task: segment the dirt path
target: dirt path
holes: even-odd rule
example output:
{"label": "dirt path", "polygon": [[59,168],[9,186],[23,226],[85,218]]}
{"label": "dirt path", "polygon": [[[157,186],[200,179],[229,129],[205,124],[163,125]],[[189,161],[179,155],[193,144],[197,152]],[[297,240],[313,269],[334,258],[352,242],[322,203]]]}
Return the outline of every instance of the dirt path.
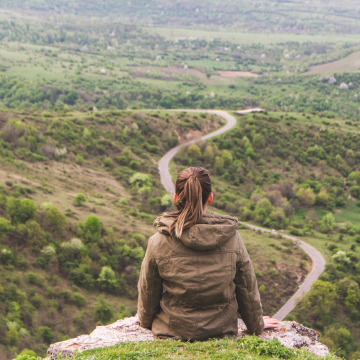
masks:
{"label": "dirt path", "polygon": [[[307,277],[304,282],[300,285],[299,289],[284,305],[284,306],[273,316],[279,320],[283,320],[294,308],[296,304],[296,299],[307,293],[310,289],[311,285],[316,281],[325,269],[325,261],[320,252],[310,245],[294,237],[277,233],[277,232],[262,228],[249,224],[241,222],[241,224],[255,230],[259,230],[263,232],[269,232],[275,235],[280,235],[295,242],[299,246],[309,255],[313,262],[313,266],[312,270]],[[224,118],[228,123],[223,127],[214,132],[197,139],[175,147],[162,157],[159,163],[159,170],[162,183],[166,190],[172,195],[175,191],[175,190],[169,170],[169,164],[171,160],[182,147],[217,136],[233,128],[236,124],[236,119],[227,112],[225,111],[212,110],[206,112],[208,113],[215,114]],[[200,112],[205,112],[198,110],[179,110],[177,111]],[[252,111],[245,110],[244,113],[248,113]],[[241,115],[241,110],[236,113]],[[258,111],[260,109],[253,109]]]}

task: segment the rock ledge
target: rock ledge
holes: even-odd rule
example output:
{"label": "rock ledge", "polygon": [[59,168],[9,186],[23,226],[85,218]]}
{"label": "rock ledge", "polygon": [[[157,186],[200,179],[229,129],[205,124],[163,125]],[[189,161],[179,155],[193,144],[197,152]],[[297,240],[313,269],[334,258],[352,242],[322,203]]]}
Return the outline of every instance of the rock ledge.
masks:
{"label": "rock ledge", "polygon": [[[51,345],[47,352],[49,356],[48,359],[54,358],[56,359],[61,352],[65,356],[73,356],[76,351],[80,352],[86,350],[103,347],[113,346],[119,343],[130,341],[150,341],[155,339],[151,331],[140,327],[138,319],[134,317],[119,320],[112,324],[105,326],[99,326],[89,335],[81,335],[76,338],[56,343]],[[319,334],[315,331],[295,322],[284,321],[279,323],[278,329],[274,330],[264,330],[260,337],[265,340],[270,340],[277,339],[285,346],[289,348],[300,348],[306,350],[323,357],[330,353],[328,348],[317,341]],[[239,330],[238,339],[247,336],[246,332],[246,327],[242,320],[238,320],[238,326]]]}

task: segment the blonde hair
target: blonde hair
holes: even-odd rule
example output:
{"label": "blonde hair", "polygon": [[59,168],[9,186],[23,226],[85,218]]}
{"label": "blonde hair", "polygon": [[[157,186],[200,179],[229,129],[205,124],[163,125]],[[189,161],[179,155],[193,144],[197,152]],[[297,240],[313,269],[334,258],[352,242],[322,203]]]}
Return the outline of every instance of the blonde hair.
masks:
{"label": "blonde hair", "polygon": [[207,201],[211,193],[211,181],[209,172],[203,168],[190,167],[179,173],[176,181],[175,188],[176,193],[178,196],[175,205],[178,211],[166,213],[165,212],[164,217],[175,218],[174,222],[170,225],[170,231],[171,235],[177,238],[180,238],[184,230],[197,224],[203,216],[203,208]]}

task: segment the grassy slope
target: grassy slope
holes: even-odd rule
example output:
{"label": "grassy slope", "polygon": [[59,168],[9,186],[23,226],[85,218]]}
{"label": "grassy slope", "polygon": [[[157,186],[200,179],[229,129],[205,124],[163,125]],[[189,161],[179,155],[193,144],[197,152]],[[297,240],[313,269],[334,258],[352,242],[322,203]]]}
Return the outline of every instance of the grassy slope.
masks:
{"label": "grassy slope", "polygon": [[[197,359],[201,360],[214,359],[228,360],[237,359],[245,359],[249,360],[262,359],[282,359],[315,360],[322,358],[299,350],[290,350],[282,346],[276,341],[266,342],[254,337],[247,337],[236,341],[228,339],[218,340],[211,340],[204,342],[183,342],[171,340],[157,340],[153,342],[133,343],[126,343],[118,345],[114,347],[92,350],[75,355],[74,360],[101,360],[132,359],[136,360],[145,359]],[[325,360],[336,359],[332,356],[327,356]]]}
{"label": "grassy slope", "polygon": [[[68,216],[69,227],[75,227],[77,221],[83,222],[88,216],[95,213],[106,228],[112,228],[131,242],[128,234],[139,232],[147,238],[153,233],[152,221],[158,213],[153,212],[149,218],[144,219],[131,213],[133,209],[137,208],[143,211],[131,194],[128,183],[117,179],[112,173],[110,168],[104,168],[103,161],[106,156],[116,156],[116,151],[110,149],[105,156],[89,155],[82,165],[78,165],[71,156],[61,161],[49,160],[42,162],[34,162],[16,159],[1,158],[0,182],[10,191],[19,187],[26,187],[35,191],[30,196],[37,206],[44,202],[51,202]],[[92,315],[95,304],[102,296],[100,292],[76,288],[54,268],[43,270],[31,264],[29,269],[37,275],[38,283],[29,285],[26,276],[27,272],[1,269],[2,279],[9,279],[2,282],[5,288],[9,282],[15,281],[19,290],[27,292],[29,297],[39,293],[44,305],[37,309],[34,316],[38,325],[50,326],[54,331],[53,341],[57,341],[91,331],[96,323]],[[278,240],[246,230],[240,230],[250,253],[259,277],[259,284],[265,285],[262,295],[264,300],[264,311],[269,314],[274,313],[290,296],[307,272],[300,265],[304,253],[298,250],[293,251],[289,258],[289,244],[283,244]],[[57,118],[60,124],[76,118],[83,128],[92,128],[94,123],[105,138],[110,136],[113,118],[119,123],[131,121],[135,118],[151,119],[152,124],[160,127],[166,136],[167,130],[176,131],[183,140],[189,130],[177,126],[184,118],[178,118],[176,113],[163,111],[149,114],[145,111],[141,113],[123,112],[113,116],[111,111],[103,111],[92,117],[90,113],[76,112],[48,112],[43,114],[36,111],[12,112],[2,111],[0,125],[2,130],[8,119],[20,120],[24,124],[33,124],[42,134]],[[121,298],[111,295],[106,295],[107,301],[113,306],[114,319],[134,314],[136,310],[136,301],[125,297]],[[86,306],[78,310],[70,300],[64,299],[60,301],[62,312],[55,312],[47,304],[49,297],[57,296],[67,290],[71,293],[79,292],[86,297]],[[161,149],[160,154],[151,154],[146,161],[134,154],[135,159],[145,162],[147,171],[154,172],[154,179],[160,188],[155,191],[162,191],[157,178],[156,162],[167,149]],[[75,150],[85,156],[83,146],[72,147],[84,140],[66,140],[69,132],[57,146]],[[74,195],[80,192],[84,193],[88,200],[84,207],[74,207],[73,202]],[[210,131],[220,125],[204,119],[205,131]],[[24,252],[24,256],[31,263],[35,260],[34,254]],[[118,199],[128,199],[128,205],[118,205]],[[46,343],[36,349],[40,352],[46,351]],[[3,356],[11,359],[11,352],[4,351]],[[267,274],[270,267],[276,270],[272,275]],[[162,122],[167,116],[172,119],[170,123]],[[21,345],[31,348],[31,344],[25,341]],[[123,144],[115,142],[115,147],[123,148]],[[49,316],[49,310],[53,315],[51,321],[47,320]],[[278,290],[274,292],[276,285]]]}

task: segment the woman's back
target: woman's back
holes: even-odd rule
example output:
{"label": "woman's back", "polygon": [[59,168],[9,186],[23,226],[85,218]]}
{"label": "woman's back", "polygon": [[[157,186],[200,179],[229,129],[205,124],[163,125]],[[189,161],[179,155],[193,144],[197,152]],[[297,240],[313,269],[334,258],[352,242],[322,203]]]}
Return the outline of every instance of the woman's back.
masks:
{"label": "woman's back", "polygon": [[152,328],[154,335],[162,337],[176,337],[185,340],[202,340],[210,337],[233,336],[237,334],[237,318],[239,311],[251,333],[259,333],[263,330],[262,310],[255,275],[246,249],[237,230],[237,219],[227,216],[223,216],[212,213],[203,215],[200,221],[195,225],[183,231],[181,237],[177,239],[170,235],[170,229],[174,219],[167,217],[162,217],[157,220],[158,233],[150,239],[146,256],[143,263],[139,283],[139,298],[138,313],[142,327]]}

